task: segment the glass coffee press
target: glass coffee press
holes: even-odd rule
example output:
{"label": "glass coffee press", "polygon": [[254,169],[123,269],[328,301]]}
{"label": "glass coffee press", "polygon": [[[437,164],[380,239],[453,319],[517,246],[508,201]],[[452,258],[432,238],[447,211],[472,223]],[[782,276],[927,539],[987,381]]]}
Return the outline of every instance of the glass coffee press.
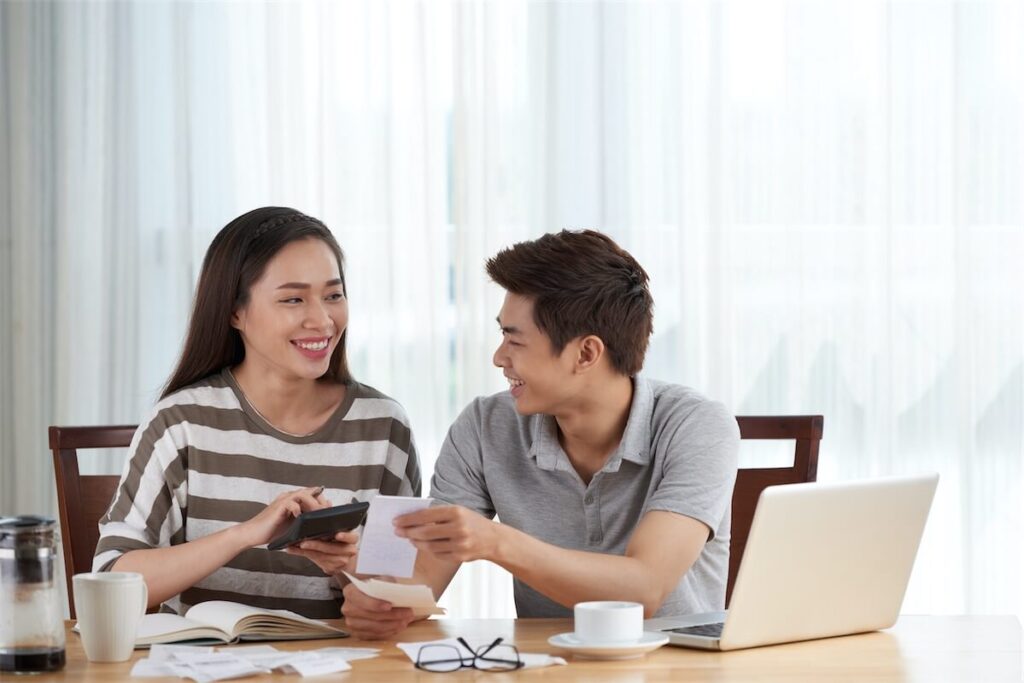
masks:
{"label": "glass coffee press", "polygon": [[65,665],[65,634],[60,591],[55,579],[57,552],[54,520],[36,516],[0,517],[0,673],[36,673],[59,670]]}

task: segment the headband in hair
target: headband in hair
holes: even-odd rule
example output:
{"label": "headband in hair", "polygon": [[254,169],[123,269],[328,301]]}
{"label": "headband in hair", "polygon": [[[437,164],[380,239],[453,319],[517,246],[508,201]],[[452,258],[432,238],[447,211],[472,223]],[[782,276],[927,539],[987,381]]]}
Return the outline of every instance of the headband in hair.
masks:
{"label": "headband in hair", "polygon": [[289,223],[304,221],[314,223],[326,228],[322,221],[310,216],[299,213],[293,213],[267,220],[258,226],[252,235],[254,239],[259,237],[273,229]]}

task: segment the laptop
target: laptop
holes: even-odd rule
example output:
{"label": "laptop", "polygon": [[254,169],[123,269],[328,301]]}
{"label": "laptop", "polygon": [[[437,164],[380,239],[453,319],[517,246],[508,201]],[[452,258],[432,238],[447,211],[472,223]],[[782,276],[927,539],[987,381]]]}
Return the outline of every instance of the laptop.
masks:
{"label": "laptop", "polygon": [[898,616],[938,480],[938,474],[923,476],[886,478],[850,482],[779,485],[766,488],[760,495],[728,611],[646,620],[644,630],[666,634],[672,645],[723,651],[866,632],[892,627]]}

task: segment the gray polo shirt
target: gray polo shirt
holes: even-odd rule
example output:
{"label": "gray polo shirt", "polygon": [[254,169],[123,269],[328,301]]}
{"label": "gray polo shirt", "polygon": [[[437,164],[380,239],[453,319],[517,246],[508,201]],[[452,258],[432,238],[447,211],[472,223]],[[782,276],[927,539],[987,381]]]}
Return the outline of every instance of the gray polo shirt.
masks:
{"label": "gray polo shirt", "polygon": [[[736,419],[725,407],[686,387],[637,378],[626,428],[619,447],[586,486],[558,442],[555,419],[546,415],[519,416],[508,391],[474,400],[451,426],[435,466],[430,495],[438,501],[464,506],[549,543],[568,549],[623,555],[633,531],[646,512],[660,509],[698,519],[713,531],[699,558],[664,602],[657,617],[723,610],[728,569],[731,498],[736,472],[739,435]],[[515,579],[514,588],[518,617],[566,617],[572,612]]]}

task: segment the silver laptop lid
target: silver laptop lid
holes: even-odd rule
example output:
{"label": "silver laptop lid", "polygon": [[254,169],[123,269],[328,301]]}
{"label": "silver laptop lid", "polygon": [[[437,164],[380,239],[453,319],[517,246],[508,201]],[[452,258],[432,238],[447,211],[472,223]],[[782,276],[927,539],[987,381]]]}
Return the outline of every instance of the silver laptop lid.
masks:
{"label": "silver laptop lid", "polygon": [[852,482],[799,484],[768,487],[759,499],[719,645],[722,650],[872,631],[893,625],[898,617],[939,475],[924,476],[887,478]]}

